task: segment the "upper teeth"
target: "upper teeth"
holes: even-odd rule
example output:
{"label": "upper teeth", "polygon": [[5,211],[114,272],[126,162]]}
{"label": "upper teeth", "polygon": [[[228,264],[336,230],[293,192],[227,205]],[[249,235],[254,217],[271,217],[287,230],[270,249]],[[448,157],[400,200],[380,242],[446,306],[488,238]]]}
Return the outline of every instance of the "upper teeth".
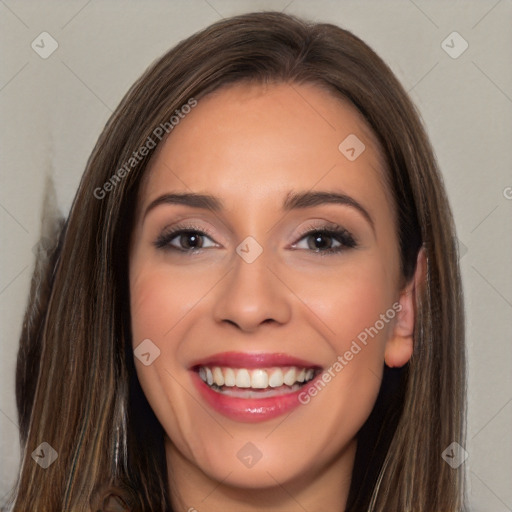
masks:
{"label": "upper teeth", "polygon": [[312,379],[315,373],[314,369],[309,369],[293,367],[278,367],[258,369],[251,369],[223,367],[199,367],[199,374],[200,378],[209,385],[225,386],[230,387],[263,389],[268,387],[275,388],[284,385],[291,386],[297,382],[301,383]]}

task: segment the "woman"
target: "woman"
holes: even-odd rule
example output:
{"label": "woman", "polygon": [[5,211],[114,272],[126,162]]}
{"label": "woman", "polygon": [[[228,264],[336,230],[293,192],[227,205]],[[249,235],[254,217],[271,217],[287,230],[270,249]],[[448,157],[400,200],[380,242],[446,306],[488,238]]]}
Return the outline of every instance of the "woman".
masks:
{"label": "woman", "polygon": [[311,24],[281,13],[256,13],[223,20],[182,42],[151,66],[129,91],[105,127],[90,158],[68,218],[49,261],[36,268],[18,356],[17,397],[23,458],[12,510],[245,510],[457,511],[463,508],[463,466],[453,470],[440,455],[454,441],[464,446],[465,372],[462,298],[453,221],[432,150],[415,109],[391,71],[369,47],[349,32],[328,24]]}

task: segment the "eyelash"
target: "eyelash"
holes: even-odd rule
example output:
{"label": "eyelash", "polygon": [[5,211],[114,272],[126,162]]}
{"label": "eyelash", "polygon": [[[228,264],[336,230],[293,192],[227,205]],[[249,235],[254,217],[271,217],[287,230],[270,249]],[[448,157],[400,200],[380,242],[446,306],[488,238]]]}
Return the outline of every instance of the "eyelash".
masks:
{"label": "eyelash", "polygon": [[156,240],[154,244],[158,249],[167,249],[174,250],[180,252],[186,253],[190,253],[195,252],[192,250],[180,249],[170,245],[171,241],[178,236],[184,234],[197,234],[201,236],[206,236],[213,239],[213,234],[207,229],[202,228],[192,225],[178,225],[168,232],[164,231]]}
{"label": "eyelash", "polygon": [[347,230],[336,224],[328,223],[320,226],[310,225],[304,229],[298,240],[299,241],[314,234],[318,234],[330,237],[339,242],[339,246],[334,248],[312,250],[312,252],[321,256],[325,256],[338,254],[348,249],[357,248],[357,243],[353,235]]}
{"label": "eyelash", "polygon": [[[350,232],[336,224],[329,223],[321,226],[309,225],[303,232],[298,240],[294,245],[303,239],[314,234],[317,234],[330,237],[341,243],[338,247],[321,250],[311,250],[311,252],[324,256],[338,254],[343,251],[357,247],[357,242]],[[166,249],[184,253],[190,255],[203,249],[181,249],[171,245],[171,241],[177,237],[184,234],[194,234],[211,238],[213,241],[213,234],[207,229],[192,225],[178,225],[168,232],[164,232],[158,237],[154,243],[155,247],[159,249]]]}

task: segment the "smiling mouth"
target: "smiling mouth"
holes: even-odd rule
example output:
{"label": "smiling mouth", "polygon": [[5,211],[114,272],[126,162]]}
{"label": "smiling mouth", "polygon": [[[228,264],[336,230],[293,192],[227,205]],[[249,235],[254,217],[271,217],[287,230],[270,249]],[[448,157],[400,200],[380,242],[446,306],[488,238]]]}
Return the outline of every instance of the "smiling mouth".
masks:
{"label": "smiling mouth", "polygon": [[293,393],[315,378],[321,370],[316,368],[309,368],[292,366],[248,369],[244,368],[223,367],[217,366],[200,366],[196,370],[202,381],[212,390],[228,396],[250,399],[257,398],[268,398]]}

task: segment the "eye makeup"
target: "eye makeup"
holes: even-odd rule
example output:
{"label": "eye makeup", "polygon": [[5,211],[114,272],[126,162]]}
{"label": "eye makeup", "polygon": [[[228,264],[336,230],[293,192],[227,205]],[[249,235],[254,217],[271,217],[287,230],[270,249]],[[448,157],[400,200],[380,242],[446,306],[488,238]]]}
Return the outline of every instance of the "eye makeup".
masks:
{"label": "eye makeup", "polygon": [[[303,230],[298,241],[291,245],[293,250],[309,250],[315,254],[326,255],[332,255],[357,247],[357,242],[352,234],[346,229],[337,224],[329,223],[325,223],[317,225],[311,224]],[[218,247],[218,245],[214,240],[212,233],[207,229],[192,224],[182,223],[162,232],[155,241],[154,245],[157,249],[168,250],[189,254],[202,250]],[[297,244],[305,239],[313,240],[313,244],[307,243],[307,248],[298,248]],[[205,247],[204,238],[209,238],[212,243],[209,247]],[[315,244],[324,245],[326,240],[331,240],[331,243],[327,242],[328,247],[315,247]],[[177,239],[181,247],[174,244]]]}

